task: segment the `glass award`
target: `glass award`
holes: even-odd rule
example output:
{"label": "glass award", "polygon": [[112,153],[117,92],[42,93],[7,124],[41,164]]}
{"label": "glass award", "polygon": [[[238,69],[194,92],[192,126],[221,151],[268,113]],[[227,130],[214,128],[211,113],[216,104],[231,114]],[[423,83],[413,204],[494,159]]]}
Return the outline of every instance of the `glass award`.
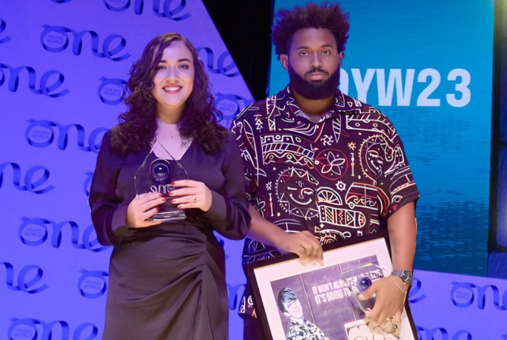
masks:
{"label": "glass award", "polygon": [[[162,148],[160,152],[159,156],[155,155],[153,147],[144,160],[134,177],[136,196],[147,193],[158,193],[164,196],[168,197],[170,192],[176,189],[172,184],[174,181],[188,179],[187,172],[180,162],[176,161],[168,151],[159,143]],[[176,205],[171,203],[169,199],[159,206],[159,211],[147,220],[152,221],[162,221],[166,222],[186,219],[186,213],[182,210],[178,209]]]}
{"label": "glass award", "polygon": [[370,299],[364,300],[359,299],[358,296],[367,290],[371,286],[373,282],[381,278],[389,275],[385,270],[377,265],[370,263],[351,268],[345,271],[341,274],[341,278],[344,283],[344,287],[347,287],[350,299],[350,303],[356,318],[360,319],[364,318],[364,314],[372,309],[375,303],[375,294]]}

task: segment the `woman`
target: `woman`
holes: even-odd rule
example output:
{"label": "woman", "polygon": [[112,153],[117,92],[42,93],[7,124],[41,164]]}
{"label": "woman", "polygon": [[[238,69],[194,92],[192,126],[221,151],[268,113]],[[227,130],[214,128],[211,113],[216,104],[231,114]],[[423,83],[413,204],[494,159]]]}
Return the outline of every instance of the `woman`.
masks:
{"label": "woman", "polygon": [[[110,266],[104,339],[200,339],[228,339],[228,308],[225,275],[224,251],[213,234],[213,230],[230,239],[243,239],[250,219],[244,191],[244,178],[241,160],[233,135],[217,123],[216,114],[221,114],[215,108],[204,67],[191,43],[179,34],[170,33],[158,36],[147,45],[140,59],[133,65],[127,85],[128,96],[125,101],[129,111],[120,115],[119,124],[105,134],[98,157],[89,198],[93,221],[100,244],[114,246]],[[174,190],[165,195],[154,192],[136,192],[134,178],[142,164],[147,165],[158,158],[165,158],[184,169],[189,178],[173,181]],[[185,213],[186,218],[165,222],[152,219],[160,207],[169,205]]]}

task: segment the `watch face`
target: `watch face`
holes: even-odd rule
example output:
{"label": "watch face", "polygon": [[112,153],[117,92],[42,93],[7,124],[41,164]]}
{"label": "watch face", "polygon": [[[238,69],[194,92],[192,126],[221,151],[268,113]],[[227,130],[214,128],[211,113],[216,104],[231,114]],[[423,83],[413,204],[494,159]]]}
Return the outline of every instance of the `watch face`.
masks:
{"label": "watch face", "polygon": [[412,284],[412,272],[405,270],[393,270],[392,275],[394,275],[400,277],[405,284],[410,285]]}
{"label": "watch face", "polygon": [[402,279],[406,284],[411,285],[412,281],[412,276],[410,272],[406,271],[404,271],[402,275]]}

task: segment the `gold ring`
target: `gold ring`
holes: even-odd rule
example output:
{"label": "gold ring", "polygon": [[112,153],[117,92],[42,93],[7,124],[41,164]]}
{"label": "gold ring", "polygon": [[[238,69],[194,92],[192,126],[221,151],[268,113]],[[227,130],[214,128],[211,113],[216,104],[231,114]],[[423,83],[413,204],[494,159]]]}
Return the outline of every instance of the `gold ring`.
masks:
{"label": "gold ring", "polygon": [[193,203],[196,203],[197,199],[195,195],[194,198]]}

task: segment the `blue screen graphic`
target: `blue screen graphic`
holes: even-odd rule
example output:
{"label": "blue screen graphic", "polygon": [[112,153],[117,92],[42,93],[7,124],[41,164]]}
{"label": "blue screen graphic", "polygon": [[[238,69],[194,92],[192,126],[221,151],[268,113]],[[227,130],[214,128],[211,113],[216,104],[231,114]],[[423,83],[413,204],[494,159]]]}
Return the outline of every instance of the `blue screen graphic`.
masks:
{"label": "blue screen graphic", "polygon": [[[340,77],[340,89],[349,95],[376,107],[391,119],[405,145],[405,150],[421,195],[416,211],[418,222],[418,240],[415,267],[421,269],[486,276],[489,196],[493,38],[493,1],[458,0],[448,1],[431,0],[425,1],[366,1],[344,0],[339,2],[345,11],[350,13],[350,30]],[[276,94],[288,84],[288,76],[272,50],[270,94]],[[276,0],[275,9],[305,5],[303,0]]]}

